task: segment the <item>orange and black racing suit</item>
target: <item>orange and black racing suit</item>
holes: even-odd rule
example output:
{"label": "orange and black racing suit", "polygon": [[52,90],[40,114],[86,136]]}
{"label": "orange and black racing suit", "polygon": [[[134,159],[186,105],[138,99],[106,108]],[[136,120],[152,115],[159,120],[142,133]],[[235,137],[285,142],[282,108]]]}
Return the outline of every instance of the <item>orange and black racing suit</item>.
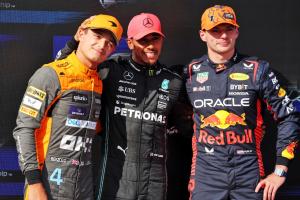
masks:
{"label": "orange and black racing suit", "polygon": [[207,56],[194,60],[185,70],[187,77],[186,84],[188,95],[194,111],[193,117],[194,121],[194,133],[192,141],[193,155],[189,188],[192,200],[233,199],[261,199],[261,192],[255,193],[255,187],[264,174],[260,145],[263,138],[263,108],[270,108],[278,124],[277,153],[276,164],[285,165],[294,157],[294,150],[299,138],[299,113],[297,113],[285,91],[279,84],[277,78],[267,62],[256,58],[236,54],[228,63],[218,65],[211,62]]}
{"label": "orange and black racing suit", "polygon": [[17,120],[17,125],[13,133],[17,146],[20,167],[26,178],[26,185],[42,182],[49,199],[58,199],[62,200],[77,199],[93,199],[93,182],[91,156],[91,148],[93,139],[97,131],[99,131],[99,118],[101,106],[102,82],[99,77],[96,70],[90,70],[80,62],[74,52],[65,59],[47,64],[36,71],[29,81],[28,86],[19,109]]}

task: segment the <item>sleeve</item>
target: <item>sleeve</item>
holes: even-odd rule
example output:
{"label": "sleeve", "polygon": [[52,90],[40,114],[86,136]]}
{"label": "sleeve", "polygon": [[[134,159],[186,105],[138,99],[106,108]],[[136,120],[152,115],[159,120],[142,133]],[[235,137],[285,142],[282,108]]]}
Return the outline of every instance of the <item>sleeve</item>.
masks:
{"label": "sleeve", "polygon": [[[167,131],[168,135],[181,135],[185,137],[191,138],[193,131],[192,109],[192,107],[189,102],[186,90],[184,79],[180,81],[180,90],[177,101],[175,102],[168,119],[168,126]],[[173,70],[183,78],[183,67],[182,65],[180,66],[174,66],[178,68],[177,69],[173,67],[172,71]]]}
{"label": "sleeve", "polygon": [[277,137],[276,152],[277,159],[275,164],[288,166],[289,161],[293,159],[295,150],[297,146],[299,140],[300,126],[300,119],[299,112],[296,111],[291,100],[284,89],[280,86],[279,81],[267,62],[264,61],[260,63],[261,70],[260,89],[260,96],[262,100],[266,103],[268,110],[270,110],[273,116],[277,123],[278,133]]}
{"label": "sleeve", "polygon": [[13,136],[16,142],[16,148],[17,146],[19,164],[23,174],[24,174],[29,184],[40,182],[40,171],[38,167],[36,148],[35,137],[35,129],[39,128],[40,124],[48,105],[50,104],[57,94],[59,90],[59,83],[58,78],[55,71],[48,67],[43,67],[38,69],[30,79],[25,93],[22,100],[21,104],[19,108],[18,115],[16,121],[16,126],[13,131]]}
{"label": "sleeve", "polygon": [[73,36],[72,39],[69,40],[66,44],[63,49],[59,50],[56,56],[55,60],[60,60],[65,58],[75,50],[76,50],[78,46],[78,43],[74,38]]}
{"label": "sleeve", "polygon": [[112,74],[119,73],[120,73],[120,68],[122,65],[126,65],[126,60],[125,60],[120,56],[112,58],[111,58],[105,61],[98,66],[98,73],[101,79],[101,80],[106,81],[111,77],[109,76],[115,76]]}
{"label": "sleeve", "polygon": [[192,112],[192,108],[190,104],[184,99],[182,97],[182,99],[176,102],[171,111],[168,120],[167,134],[171,136],[174,135],[180,135],[188,138],[192,138],[191,137],[193,133],[193,127]]}
{"label": "sleeve", "polygon": [[108,60],[106,61],[105,61],[98,66],[98,73],[101,79],[101,80],[105,81],[108,77],[110,71],[110,67],[111,68],[113,63],[109,60]]}

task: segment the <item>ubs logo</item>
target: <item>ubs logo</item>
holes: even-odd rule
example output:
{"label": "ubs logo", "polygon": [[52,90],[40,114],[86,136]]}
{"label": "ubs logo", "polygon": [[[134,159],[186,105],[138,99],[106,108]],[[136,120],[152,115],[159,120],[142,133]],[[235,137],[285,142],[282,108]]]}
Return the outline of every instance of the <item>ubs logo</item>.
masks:
{"label": "ubs logo", "polygon": [[123,75],[124,79],[128,81],[132,80],[134,76],[132,72],[126,71],[125,71]]}
{"label": "ubs logo", "polygon": [[152,27],[154,25],[153,21],[149,18],[145,18],[143,21],[143,25],[148,28]]}

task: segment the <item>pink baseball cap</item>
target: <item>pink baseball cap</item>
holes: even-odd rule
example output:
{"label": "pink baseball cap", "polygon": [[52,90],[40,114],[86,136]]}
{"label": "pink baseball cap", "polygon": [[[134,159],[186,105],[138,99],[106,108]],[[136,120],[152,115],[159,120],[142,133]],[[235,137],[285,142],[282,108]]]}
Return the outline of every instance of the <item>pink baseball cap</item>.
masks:
{"label": "pink baseball cap", "polygon": [[132,38],[136,40],[138,40],[151,33],[157,33],[164,37],[165,37],[163,33],[162,33],[160,20],[159,19],[156,15],[149,13],[141,13],[141,14],[134,16],[129,23],[127,33],[128,38]]}

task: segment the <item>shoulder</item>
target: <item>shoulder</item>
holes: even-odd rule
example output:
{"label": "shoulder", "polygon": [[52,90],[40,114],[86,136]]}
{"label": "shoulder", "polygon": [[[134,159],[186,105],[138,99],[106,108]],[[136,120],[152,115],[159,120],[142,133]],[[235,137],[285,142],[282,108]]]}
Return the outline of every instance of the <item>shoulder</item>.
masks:
{"label": "shoulder", "polygon": [[199,64],[207,61],[208,57],[207,55],[203,55],[203,56],[199,58],[195,58],[190,61],[188,65],[189,66],[191,66]]}
{"label": "shoulder", "polygon": [[31,78],[32,79],[40,79],[41,81],[45,80],[44,81],[53,79],[57,79],[57,77],[56,73],[54,69],[50,63],[46,64],[45,64],[37,70],[36,70],[34,74]]}
{"label": "shoulder", "polygon": [[197,70],[201,67],[202,63],[208,62],[207,61],[208,58],[207,55],[203,55],[202,57],[193,59],[186,65],[184,67],[183,73],[186,74],[190,71],[190,72],[194,70],[192,69],[196,69]]}
{"label": "shoulder", "polygon": [[266,60],[262,59],[257,56],[254,56],[242,55],[243,54],[239,55],[240,59],[240,62],[246,62],[255,64],[259,66],[263,66],[269,64]]}
{"label": "shoulder", "polygon": [[241,66],[245,69],[252,69],[253,77],[254,80],[258,80],[265,79],[266,75],[269,73],[270,73],[271,68],[270,70],[269,62],[263,59],[256,56],[250,56],[242,55],[239,64],[240,62],[240,66]]}
{"label": "shoulder", "polygon": [[101,68],[105,68],[115,66],[123,65],[128,64],[128,57],[126,56],[116,56],[112,57],[100,64],[99,66],[100,70]]}
{"label": "shoulder", "polygon": [[56,60],[52,62],[45,64],[44,64],[42,68],[45,68],[45,70],[50,70],[52,67],[52,70],[58,68],[62,69],[66,69],[70,67],[71,65],[71,64],[67,59],[64,59],[60,60]]}
{"label": "shoulder", "polygon": [[186,79],[192,75],[195,71],[199,71],[202,65],[207,62],[208,58],[207,55],[203,55],[202,57],[193,59],[187,64],[183,67],[183,73],[182,73],[184,78]]}
{"label": "shoulder", "polygon": [[180,66],[172,66],[168,67],[168,68],[164,66],[163,68],[162,66],[162,71],[163,71],[173,77],[177,79],[182,79],[182,75],[181,71]]}

